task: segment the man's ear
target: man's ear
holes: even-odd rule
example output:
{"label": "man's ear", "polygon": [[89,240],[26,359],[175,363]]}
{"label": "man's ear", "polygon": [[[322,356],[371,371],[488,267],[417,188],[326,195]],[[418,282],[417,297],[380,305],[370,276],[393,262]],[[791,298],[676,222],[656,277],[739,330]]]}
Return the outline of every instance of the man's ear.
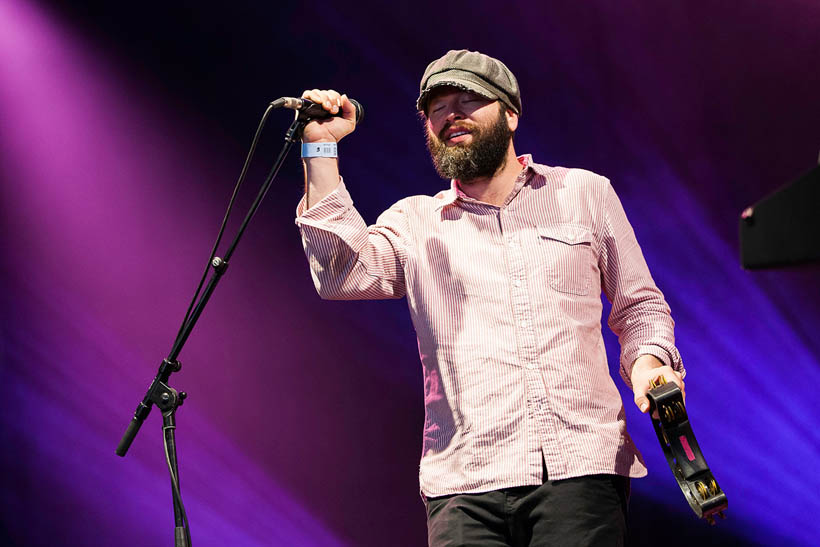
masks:
{"label": "man's ear", "polygon": [[519,117],[514,111],[510,109],[506,109],[505,114],[507,120],[508,128],[513,132],[517,129]]}

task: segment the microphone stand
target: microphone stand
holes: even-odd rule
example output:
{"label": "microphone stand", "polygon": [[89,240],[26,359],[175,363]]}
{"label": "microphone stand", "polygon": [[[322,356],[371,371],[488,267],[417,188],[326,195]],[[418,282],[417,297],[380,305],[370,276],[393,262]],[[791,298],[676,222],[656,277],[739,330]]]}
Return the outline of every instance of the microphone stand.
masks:
{"label": "microphone stand", "polygon": [[[285,143],[243,221],[236,236],[223,258],[214,257],[211,262],[213,273],[205,289],[192,312],[185,320],[169,354],[162,362],[142,401],[138,405],[132,419],[120,441],[116,451],[117,455],[124,457],[151,409],[152,405],[156,405],[163,414],[163,437],[166,461],[171,479],[175,527],[175,547],[191,547],[190,531],[179,489],[179,478],[175,437],[175,412],[188,395],[184,392],[178,392],[168,385],[171,374],[180,370],[181,365],[177,358],[220,280],[225,273],[238,243],[267,193],[283,162],[295,142],[300,139],[305,126],[311,119],[307,112],[300,111],[285,135]],[[268,111],[276,106],[272,104]]]}

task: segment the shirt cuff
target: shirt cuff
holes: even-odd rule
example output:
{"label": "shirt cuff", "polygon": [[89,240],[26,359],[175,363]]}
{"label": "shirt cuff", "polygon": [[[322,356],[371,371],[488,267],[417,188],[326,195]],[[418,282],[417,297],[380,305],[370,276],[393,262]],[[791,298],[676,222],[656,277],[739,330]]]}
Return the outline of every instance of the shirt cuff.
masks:
{"label": "shirt cuff", "polygon": [[353,202],[351,197],[347,190],[342,177],[341,178],[336,188],[308,209],[307,206],[307,194],[303,195],[297,206],[295,223],[299,226],[303,224],[312,225],[316,225],[332,217],[342,214],[353,207]]}

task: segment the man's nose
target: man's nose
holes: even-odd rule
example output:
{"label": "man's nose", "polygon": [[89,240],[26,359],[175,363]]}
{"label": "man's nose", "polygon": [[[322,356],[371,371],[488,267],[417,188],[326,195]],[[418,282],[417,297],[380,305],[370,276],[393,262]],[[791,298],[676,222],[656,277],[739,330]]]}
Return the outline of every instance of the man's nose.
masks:
{"label": "man's nose", "polygon": [[450,122],[464,118],[464,114],[458,105],[454,105],[450,110],[446,118],[445,117],[446,121]]}

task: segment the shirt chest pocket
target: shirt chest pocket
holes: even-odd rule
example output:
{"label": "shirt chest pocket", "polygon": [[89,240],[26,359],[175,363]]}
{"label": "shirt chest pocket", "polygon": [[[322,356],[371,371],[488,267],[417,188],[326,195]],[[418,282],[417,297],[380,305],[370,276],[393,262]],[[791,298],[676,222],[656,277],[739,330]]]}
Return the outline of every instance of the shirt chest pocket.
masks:
{"label": "shirt chest pocket", "polygon": [[536,278],[540,280],[546,278],[552,288],[560,292],[578,295],[585,295],[589,293],[593,275],[597,268],[595,256],[592,246],[593,239],[590,231],[581,225],[560,225],[537,226],[537,241],[535,246]]}

